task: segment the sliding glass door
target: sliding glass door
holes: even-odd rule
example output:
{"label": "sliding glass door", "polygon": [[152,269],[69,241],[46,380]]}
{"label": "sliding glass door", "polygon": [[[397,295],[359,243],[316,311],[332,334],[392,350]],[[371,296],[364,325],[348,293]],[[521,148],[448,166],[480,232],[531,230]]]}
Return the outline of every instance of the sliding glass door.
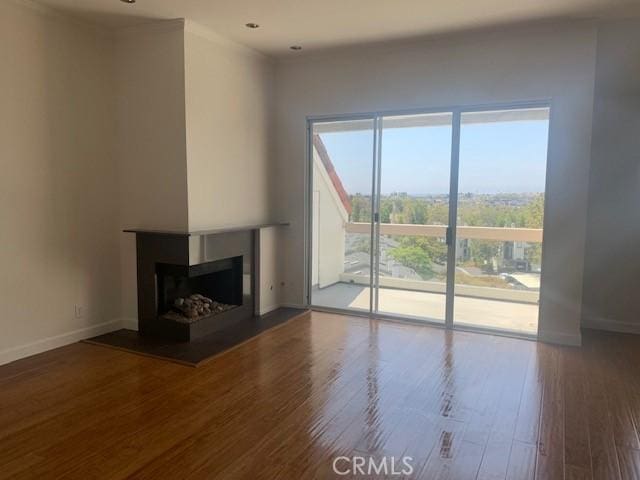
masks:
{"label": "sliding glass door", "polygon": [[549,110],[545,105],[536,107],[481,110],[452,109],[448,111],[401,115],[371,115],[351,118],[309,121],[310,220],[309,293],[311,306],[348,311],[354,311],[461,326],[530,334],[536,334],[542,246],[542,222]]}
{"label": "sliding glass door", "polygon": [[376,311],[382,313],[446,323],[446,307],[447,253],[446,235],[449,218],[449,200],[452,134],[452,112],[434,114],[391,116],[382,117],[380,133],[379,193],[376,197],[379,220],[375,237],[378,253],[374,295]]}

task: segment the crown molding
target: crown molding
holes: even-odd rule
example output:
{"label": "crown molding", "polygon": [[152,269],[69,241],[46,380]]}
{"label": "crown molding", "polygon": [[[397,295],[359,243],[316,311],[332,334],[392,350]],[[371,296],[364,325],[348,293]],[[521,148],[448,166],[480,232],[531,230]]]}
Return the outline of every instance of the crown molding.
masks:
{"label": "crown molding", "polygon": [[161,20],[149,21],[134,25],[117,28],[113,30],[113,31],[117,37],[125,37],[134,35],[147,34],[175,31],[183,31],[185,28],[185,18],[175,18],[177,19]]}
{"label": "crown molding", "polygon": [[235,52],[264,60],[272,60],[272,58],[258,51],[230,39],[219,34],[210,28],[188,19],[185,22],[185,31],[193,34],[212,42],[229,48],[235,51]]}

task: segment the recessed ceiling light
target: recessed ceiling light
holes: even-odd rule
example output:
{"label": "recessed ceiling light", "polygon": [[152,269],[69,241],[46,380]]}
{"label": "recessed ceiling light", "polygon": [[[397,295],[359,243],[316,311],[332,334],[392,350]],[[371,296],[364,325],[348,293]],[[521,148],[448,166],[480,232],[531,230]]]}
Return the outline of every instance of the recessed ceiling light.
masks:
{"label": "recessed ceiling light", "polygon": [[135,0],[120,0],[121,2],[129,4],[133,4],[137,1]]}
{"label": "recessed ceiling light", "polygon": [[298,51],[302,50],[302,46],[298,45],[294,45],[289,47],[291,50]]}
{"label": "recessed ceiling light", "polygon": [[251,29],[255,29],[259,28],[259,24],[251,22],[245,24],[246,27]]}

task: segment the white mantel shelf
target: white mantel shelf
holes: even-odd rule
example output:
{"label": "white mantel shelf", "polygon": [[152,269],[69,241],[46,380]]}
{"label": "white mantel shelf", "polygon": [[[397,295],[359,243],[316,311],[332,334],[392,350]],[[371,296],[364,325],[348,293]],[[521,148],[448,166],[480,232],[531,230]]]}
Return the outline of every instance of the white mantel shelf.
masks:
{"label": "white mantel shelf", "polygon": [[133,228],[129,229],[124,229],[123,232],[150,235],[166,235],[187,237],[212,235],[217,234],[237,232],[243,231],[258,230],[270,227],[287,226],[291,225],[287,222],[275,222],[273,223],[268,223],[251,225],[229,226],[214,228],[206,230],[185,231],[171,230],[137,229]]}

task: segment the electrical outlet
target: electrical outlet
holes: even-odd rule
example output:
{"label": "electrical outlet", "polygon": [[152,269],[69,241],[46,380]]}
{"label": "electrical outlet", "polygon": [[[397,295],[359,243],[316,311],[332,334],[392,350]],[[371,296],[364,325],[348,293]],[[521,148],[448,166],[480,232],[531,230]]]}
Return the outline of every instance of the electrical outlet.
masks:
{"label": "electrical outlet", "polygon": [[79,319],[84,317],[85,311],[84,307],[81,305],[77,305],[76,303],[75,308],[75,318]]}

